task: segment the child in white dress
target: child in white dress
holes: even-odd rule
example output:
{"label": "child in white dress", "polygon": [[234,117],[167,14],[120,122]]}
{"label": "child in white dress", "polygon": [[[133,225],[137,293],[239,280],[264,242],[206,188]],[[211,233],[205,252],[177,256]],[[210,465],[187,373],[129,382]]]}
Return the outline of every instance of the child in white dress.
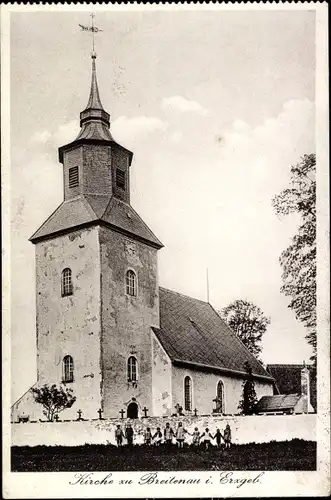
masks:
{"label": "child in white dress", "polygon": [[185,437],[185,433],[187,433],[186,429],[183,428],[182,422],[179,422],[178,427],[176,432],[176,436],[177,442],[179,448],[183,448]]}
{"label": "child in white dress", "polygon": [[206,428],[204,433],[201,436],[201,440],[204,436],[204,443],[207,451],[210,446],[210,442],[213,437],[210,433],[208,428]]}

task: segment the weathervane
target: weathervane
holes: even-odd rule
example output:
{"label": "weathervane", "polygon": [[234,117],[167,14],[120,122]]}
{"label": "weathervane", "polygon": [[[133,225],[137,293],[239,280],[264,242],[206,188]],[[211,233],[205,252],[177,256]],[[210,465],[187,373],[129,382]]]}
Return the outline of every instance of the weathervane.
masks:
{"label": "weathervane", "polygon": [[84,26],[80,24],[79,25],[83,31],[87,31],[92,32],[92,57],[95,58],[96,58],[95,47],[95,33],[97,33],[100,31],[104,31],[98,28],[99,27],[94,26],[94,19],[95,15],[96,14],[92,13],[90,15],[92,19],[92,26]]}

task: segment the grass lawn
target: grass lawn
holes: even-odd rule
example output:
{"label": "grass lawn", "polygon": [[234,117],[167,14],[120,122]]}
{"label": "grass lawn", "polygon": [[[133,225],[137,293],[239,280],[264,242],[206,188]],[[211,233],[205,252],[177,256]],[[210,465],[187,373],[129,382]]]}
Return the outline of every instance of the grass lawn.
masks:
{"label": "grass lawn", "polygon": [[64,447],[60,446],[12,447],[11,454],[12,471],[23,472],[76,471],[153,471],[208,470],[249,470],[264,471],[279,470],[283,471],[298,470],[316,470],[316,442],[296,439],[288,442],[275,442],[260,444],[233,445],[229,450],[219,450],[214,447],[208,450],[191,448],[177,449],[174,445],[169,449],[162,445],[158,448],[152,447],[137,446],[130,449],[125,446],[119,449],[111,445],[89,445],[73,447]]}

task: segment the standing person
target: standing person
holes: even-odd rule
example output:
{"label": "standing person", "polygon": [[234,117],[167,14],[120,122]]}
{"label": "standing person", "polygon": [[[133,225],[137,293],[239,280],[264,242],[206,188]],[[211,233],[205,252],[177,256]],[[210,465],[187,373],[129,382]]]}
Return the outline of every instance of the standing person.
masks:
{"label": "standing person", "polygon": [[160,427],[157,427],[156,433],[154,434],[153,439],[155,443],[156,446],[159,446],[162,440],[162,433]]}
{"label": "standing person", "polygon": [[151,431],[149,427],[147,427],[144,434],[144,441],[147,446],[150,446],[151,444],[152,439],[152,435]]}
{"label": "standing person", "polygon": [[217,447],[220,448],[221,446],[221,440],[222,438],[224,441],[224,436],[221,434],[220,429],[217,428],[216,431],[214,438],[215,440],[216,438]]}
{"label": "standing person", "polygon": [[209,430],[209,428],[206,428],[204,433],[201,436],[201,440],[204,436],[204,443],[207,451],[210,446],[210,440],[214,438],[213,437],[210,433]]}
{"label": "standing person", "polygon": [[195,447],[198,447],[200,442],[200,432],[197,427],[195,427],[193,433],[191,434],[193,437],[192,441],[192,445]]}
{"label": "standing person", "polygon": [[123,432],[120,425],[117,425],[117,427],[115,431],[115,436],[116,442],[118,447],[121,447],[122,445],[123,440],[124,436]]}
{"label": "standing person", "polygon": [[128,424],[126,428],[125,435],[125,436],[127,440],[127,445],[130,447],[134,446],[133,445],[133,437],[134,433],[131,424]]}
{"label": "standing person", "polygon": [[229,424],[228,422],[224,430],[224,436],[225,448],[230,448],[231,444],[231,429]]}
{"label": "standing person", "polygon": [[183,448],[184,442],[184,437],[185,433],[187,433],[186,429],[183,428],[182,422],[179,422],[178,427],[176,432],[176,436],[177,442],[179,448]]}
{"label": "standing person", "polygon": [[174,434],[174,433],[168,422],[164,430],[164,438],[165,442],[169,447],[172,443],[172,438]]}

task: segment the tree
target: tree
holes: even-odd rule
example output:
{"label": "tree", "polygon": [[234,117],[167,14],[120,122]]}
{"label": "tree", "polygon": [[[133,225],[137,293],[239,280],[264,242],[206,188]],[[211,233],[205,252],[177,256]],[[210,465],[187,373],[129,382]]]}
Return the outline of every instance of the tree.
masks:
{"label": "tree", "polygon": [[54,384],[50,386],[46,384],[40,388],[32,388],[33,395],[36,402],[41,404],[44,408],[43,413],[46,417],[48,421],[53,421],[60,412],[67,408],[71,408],[76,400],[72,390],[61,386],[59,388]]}
{"label": "tree", "polygon": [[297,213],[300,217],[300,224],[297,232],[292,239],[291,245],[282,252],[279,260],[283,270],[282,278],[284,282],[281,290],[286,296],[290,296],[291,300],[288,307],[294,311],[297,319],[303,323],[307,330],[306,338],[313,349],[312,359],[316,364],[316,348],[317,344],[316,333],[316,180],[315,176],[316,170],[316,154],[309,154],[302,157],[300,162],[291,168],[291,186],[273,198],[272,203],[277,214],[282,215]]}
{"label": "tree", "polygon": [[254,356],[258,357],[261,351],[261,340],[263,335],[266,331],[267,327],[270,323],[270,318],[266,317],[260,308],[249,301],[243,300],[236,300],[221,310],[221,315],[228,325],[251,352]]}
{"label": "tree", "polygon": [[255,389],[255,384],[254,379],[252,373],[252,369],[249,363],[246,361],[244,365],[245,369],[247,373],[246,381],[244,381],[243,386],[242,398],[238,404],[238,408],[242,413],[246,415],[253,414],[255,406],[257,402],[257,397]]}

